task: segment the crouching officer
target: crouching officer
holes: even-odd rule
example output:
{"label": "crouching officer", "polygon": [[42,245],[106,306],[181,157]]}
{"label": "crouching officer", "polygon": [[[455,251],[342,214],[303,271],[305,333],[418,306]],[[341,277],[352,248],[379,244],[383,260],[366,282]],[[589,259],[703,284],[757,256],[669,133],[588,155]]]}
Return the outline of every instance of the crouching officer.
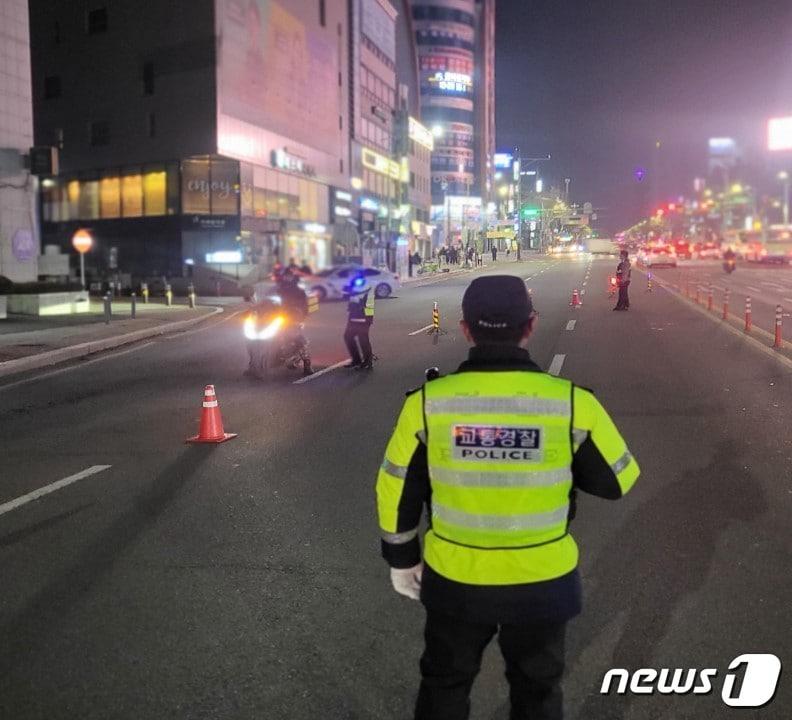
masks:
{"label": "crouching officer", "polygon": [[373,369],[373,353],[369,335],[371,326],[374,320],[375,302],[375,295],[366,277],[362,275],[355,275],[344,289],[345,293],[348,297],[347,312],[348,316],[344,340],[352,361],[345,367],[360,369]]}
{"label": "crouching officer", "polygon": [[[512,276],[491,276],[474,279],[463,298],[461,330],[473,346],[466,361],[452,374],[429,381],[408,395],[379,471],[376,490],[383,556],[390,566],[393,589],[409,598],[421,600],[426,608],[425,649],[420,665],[422,678],[415,711],[415,720],[466,720],[469,716],[469,696],[485,647],[497,634],[511,691],[511,720],[556,720],[562,717],[562,680],[566,623],[582,610],[577,546],[570,532],[578,489],[609,500],[622,497],[634,485],[640,470],[610,417],[591,391],[545,373],[532,360],[525,347],[538,320],[523,280]],[[419,538],[419,527],[424,505],[429,509],[429,528],[424,537],[423,563]]]}

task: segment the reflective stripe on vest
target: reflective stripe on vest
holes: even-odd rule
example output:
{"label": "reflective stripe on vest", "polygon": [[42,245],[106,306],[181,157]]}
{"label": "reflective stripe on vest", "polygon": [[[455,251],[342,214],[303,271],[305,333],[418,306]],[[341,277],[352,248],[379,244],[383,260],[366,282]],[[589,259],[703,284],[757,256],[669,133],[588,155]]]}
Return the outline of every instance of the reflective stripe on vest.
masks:
{"label": "reflective stripe on vest", "polygon": [[375,308],[375,296],[373,292],[369,291],[366,295],[366,299],[365,304],[364,313],[366,317],[373,317]]}
{"label": "reflective stripe on vest", "polygon": [[[424,385],[430,483],[432,487],[432,530],[437,537],[471,549],[511,548],[518,549],[532,548],[561,539],[566,535],[570,493],[572,488],[572,383],[537,371],[459,372]],[[460,568],[460,577],[464,578],[465,570]],[[462,582],[477,582],[473,577]],[[433,552],[441,548],[435,542]]]}

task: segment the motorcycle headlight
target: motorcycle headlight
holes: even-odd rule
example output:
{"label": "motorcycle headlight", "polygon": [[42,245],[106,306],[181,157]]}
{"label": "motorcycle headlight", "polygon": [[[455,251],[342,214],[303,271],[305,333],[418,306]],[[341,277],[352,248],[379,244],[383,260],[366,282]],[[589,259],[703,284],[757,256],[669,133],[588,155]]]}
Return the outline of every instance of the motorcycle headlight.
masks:
{"label": "motorcycle headlight", "polygon": [[277,316],[264,328],[259,332],[257,336],[259,340],[265,340],[272,339],[278,332],[284,321],[284,316]]}
{"label": "motorcycle headlight", "polygon": [[283,316],[279,315],[273,319],[270,323],[260,330],[257,329],[256,319],[252,316],[247,317],[244,322],[243,328],[245,337],[249,340],[269,340],[276,336],[285,320]]}

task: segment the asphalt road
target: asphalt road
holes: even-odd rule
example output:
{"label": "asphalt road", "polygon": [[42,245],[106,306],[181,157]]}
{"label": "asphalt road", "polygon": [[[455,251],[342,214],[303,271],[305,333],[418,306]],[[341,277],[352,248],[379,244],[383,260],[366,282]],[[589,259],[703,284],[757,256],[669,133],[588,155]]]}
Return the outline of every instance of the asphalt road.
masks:
{"label": "asphalt road", "polygon": [[[380,302],[372,335],[379,361],[370,375],[338,369],[298,386],[286,370],[268,386],[246,380],[240,318],[231,314],[204,327],[0,387],[0,505],[92,467],[96,472],[0,516],[0,717],[12,719],[254,718],[264,720],[395,720],[409,718],[417,682],[422,628],[422,607],[393,593],[379,551],[373,492],[376,471],[405,390],[420,383],[428,365],[450,371],[464,358],[466,347],[455,326],[468,275],[402,290],[399,298]],[[660,288],[649,294],[634,282],[631,312],[614,314],[604,291],[613,261],[590,261],[580,258],[503,264],[500,269],[526,277],[541,318],[531,349],[538,363],[593,389],[620,425],[644,472],[633,493],[618,504],[584,497],[572,530],[579,542],[586,600],[584,614],[571,624],[568,644],[567,717],[582,720],[788,718],[792,698],[790,679],[784,674],[774,702],[761,710],[729,710],[719,696],[727,664],[742,653],[774,653],[784,660],[792,657],[792,636],[787,629],[792,586],[792,461],[790,364],[773,359]],[[604,673],[611,668],[718,668],[712,695],[599,695]],[[501,662],[493,645],[474,691],[473,720],[504,720],[508,717]],[[183,439],[195,432],[205,383],[215,383],[226,427],[240,437],[220,446],[186,446]],[[308,325],[317,366],[329,366],[343,359],[341,304],[328,304]],[[438,301],[447,334],[436,344],[418,330],[430,323],[432,302]],[[582,308],[568,307],[574,287],[585,291]]]}

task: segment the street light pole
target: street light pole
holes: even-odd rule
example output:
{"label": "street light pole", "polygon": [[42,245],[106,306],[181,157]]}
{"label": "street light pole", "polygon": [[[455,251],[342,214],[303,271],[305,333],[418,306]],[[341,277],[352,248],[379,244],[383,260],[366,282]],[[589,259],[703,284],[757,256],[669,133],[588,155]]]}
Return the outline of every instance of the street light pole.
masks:
{"label": "street light pole", "polygon": [[782,180],[784,193],[783,206],[783,223],[785,227],[789,225],[790,185],[790,179],[788,171],[782,171],[778,173],[778,179]]}

